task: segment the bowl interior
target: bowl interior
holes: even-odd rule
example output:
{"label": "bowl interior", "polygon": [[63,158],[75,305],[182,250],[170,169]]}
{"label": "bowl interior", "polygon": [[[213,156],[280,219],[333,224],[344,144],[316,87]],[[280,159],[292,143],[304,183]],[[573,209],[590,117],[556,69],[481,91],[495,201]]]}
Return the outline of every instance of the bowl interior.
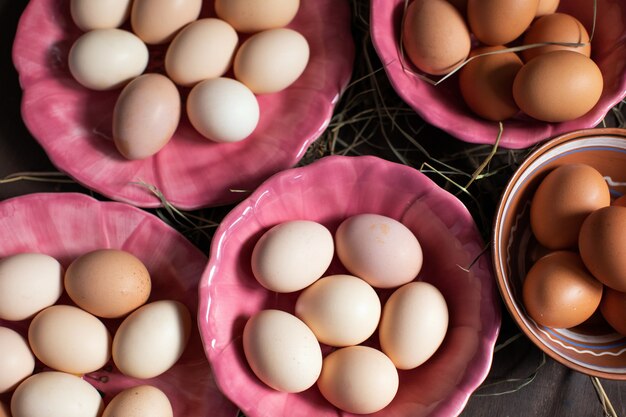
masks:
{"label": "bowl interior", "polygon": [[[491,355],[500,324],[500,312],[488,256],[480,256],[483,244],[472,218],[461,202],[414,169],[372,157],[346,157],[332,156],[305,167],[289,170],[271,177],[252,195],[227,215],[215,235],[209,263],[200,284],[200,327],[205,347],[220,389],[249,416],[329,416],[344,415],[324,400],[315,386],[299,394],[287,394],[271,390],[258,381],[246,363],[241,338],[244,325],[250,316],[261,309],[276,308],[292,313],[298,293],[279,294],[265,290],[255,281],[250,266],[251,252],[258,238],[272,226],[288,220],[307,219],[323,223],[333,234],[342,220],[358,213],[377,213],[400,220],[418,237],[424,252],[424,266],[417,279],[431,282],[442,292],[447,301],[450,314],[449,330],[442,346],[430,360],[413,371],[400,371],[400,390],[393,402],[377,415],[416,416],[458,414],[475,388],[484,380],[491,363]],[[326,274],[346,272],[336,258]],[[365,344],[379,346],[376,333]],[[383,301],[391,292],[387,291],[378,291]],[[331,348],[323,346],[323,353],[329,353]]]}
{"label": "bowl interior", "polygon": [[503,195],[496,217],[494,233],[494,265],[499,287],[507,307],[522,330],[544,351],[558,361],[580,372],[606,378],[626,380],[626,338],[612,330],[598,312],[585,323],[570,329],[557,329],[539,325],[526,315],[522,300],[522,285],[527,272],[537,259],[549,251],[540,245],[531,233],[529,221],[530,203],[533,195],[540,182],[551,170],[563,164],[582,163],[592,166],[605,176],[614,197],[626,193],[626,131],[617,129],[596,129],[568,134],[547,143],[536,151],[523,163],[510,181]]}
{"label": "bowl interior", "polygon": [[[499,128],[498,123],[485,120],[475,115],[464,103],[458,87],[458,78],[456,74],[435,87],[415,75],[416,71],[407,59],[403,59],[399,50],[401,24],[405,5],[405,0],[371,0],[371,28],[372,40],[390,81],[397,93],[425,120],[459,139],[470,143],[493,144],[498,136]],[[535,120],[521,114],[504,122],[504,131],[498,146],[509,148],[525,148],[554,136],[577,130],[595,127],[604,117],[609,110],[626,96],[626,3],[609,0],[597,0],[597,17],[591,45],[592,57],[601,70],[604,80],[604,87],[600,100],[591,111],[577,119],[560,123],[548,123]],[[593,24],[594,2],[586,0],[561,0],[557,11],[570,14],[579,19],[591,34]]]}
{"label": "bowl interior", "polygon": [[[13,60],[23,89],[22,114],[25,124],[56,166],[82,184],[112,199],[143,207],[159,207],[162,201],[139,182],[155,186],[170,203],[186,210],[239,201],[247,194],[233,190],[250,191],[272,174],[292,166],[302,158],[309,144],[318,138],[330,120],[335,104],[351,76],[354,53],[354,46],[350,29],[350,8],[347,0],[302,0],[298,13],[289,26],[303,34],[310,45],[310,58],[306,69],[299,79],[288,88],[277,93],[259,96],[260,120],[254,132],[245,140],[235,143],[215,143],[195,132],[185,114],[169,143],[154,156],[140,160],[126,160],[119,154],[112,140],[112,114],[120,89],[108,91],[90,91],[73,80],[67,64],[68,54],[73,43],[82,33],[71,20],[69,0],[31,0],[19,21],[13,48]],[[164,60],[166,45],[150,46],[150,61],[146,72],[164,73]],[[213,16],[213,0],[204,0],[201,17]],[[180,88],[183,101],[189,89]],[[131,29],[127,22],[122,28]]]}
{"label": "bowl interior", "polygon": [[[103,203],[82,194],[33,194],[4,201],[0,205],[0,233],[3,237],[0,247],[0,258],[23,252],[38,252],[47,254],[58,260],[65,268],[80,255],[96,249],[111,248],[126,250],[138,257],[147,267],[152,279],[152,291],[148,302],[164,299],[173,299],[184,303],[194,317],[197,310],[197,283],[206,264],[206,257],[185,238],[155,216],[125,204],[110,202]],[[172,368],[157,377],[145,380],[125,376],[116,368],[111,360],[101,369],[83,376],[86,380],[100,391],[106,404],[121,390],[135,385],[150,384],[159,388],[168,396],[176,416],[204,417],[208,416],[229,417],[235,416],[238,409],[217,390],[197,331],[192,331],[189,342],[181,358]],[[30,319],[14,322],[0,320],[0,326],[12,328],[26,338]],[[102,320],[112,336],[120,323],[121,319]],[[65,292],[57,304],[73,304]],[[1,402],[9,404],[10,397],[10,393],[0,395]],[[49,369],[37,360],[36,372]]]}

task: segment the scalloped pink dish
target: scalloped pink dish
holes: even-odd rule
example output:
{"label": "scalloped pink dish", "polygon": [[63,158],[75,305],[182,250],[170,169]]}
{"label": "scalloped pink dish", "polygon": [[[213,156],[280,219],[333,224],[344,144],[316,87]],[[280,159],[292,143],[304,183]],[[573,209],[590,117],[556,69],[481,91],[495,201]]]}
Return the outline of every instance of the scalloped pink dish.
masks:
{"label": "scalloped pink dish", "polygon": [[[115,200],[126,202],[142,207],[158,207],[162,202],[138,182],[142,181],[159,189],[170,203],[182,209],[192,209],[235,202],[248,195],[236,190],[250,191],[272,174],[295,165],[302,157],[310,144],[316,140],[329,123],[333,110],[351,75],[354,55],[354,46],[351,33],[349,3],[345,0],[302,0],[298,15],[289,26],[301,32],[308,40],[311,52],[309,64],[303,75],[292,86],[280,92],[259,97],[261,118],[255,132],[243,142],[227,144],[214,143],[200,136],[184,117],[170,142],[155,156],[140,161],[129,161],[120,156],[111,139],[112,112],[119,90],[104,92],[90,91],[75,82],[67,68],[67,56],[72,43],[82,33],[70,19],[69,0],[31,0],[19,21],[13,49],[13,59],[23,89],[22,116],[29,130],[44,149],[56,167],[87,187]],[[150,71],[163,72],[163,51],[152,48],[149,66]],[[212,2],[205,1],[202,17],[212,15]]]}
{"label": "scalloped pink dish", "polygon": [[[198,317],[203,343],[219,388],[250,417],[261,416],[350,416],[329,405],[315,386],[299,394],[288,394],[272,390],[260,382],[248,367],[243,351],[241,336],[247,319],[260,309],[277,308],[293,313],[297,293],[277,294],[264,289],[254,278],[250,266],[252,249],[259,237],[272,226],[288,220],[307,219],[323,223],[333,234],[343,218],[360,213],[378,213],[400,220],[416,234],[424,251],[424,266],[417,279],[431,282],[441,290],[449,305],[450,324],[446,338],[437,353],[426,363],[411,371],[401,371],[399,392],[391,404],[374,415],[383,416],[453,416],[461,412],[471,394],[484,379],[490,369],[494,345],[499,331],[501,315],[498,297],[488,255],[481,256],[483,243],[471,215],[460,201],[415,169],[370,156],[354,157],[329,156],[305,167],[291,169],[272,176],[227,215],[215,234],[208,264],[199,284],[200,303]],[[336,260],[326,274],[346,272]],[[478,256],[478,260],[468,271],[464,270]],[[375,346],[376,342],[371,339],[365,342]]]}
{"label": "scalloped pink dish", "polygon": [[[371,31],[372,41],[395,91],[427,122],[466,142],[481,144],[495,144],[499,129],[498,124],[481,118],[472,113],[463,101],[458,88],[456,75],[435,87],[418,78],[402,65],[399,50],[399,35],[405,0],[371,0]],[[562,123],[548,123],[537,121],[521,115],[504,122],[504,130],[499,146],[512,149],[525,148],[557,135],[576,130],[595,127],[600,123],[610,109],[621,101],[626,95],[626,3],[612,0],[597,0],[597,16],[595,32],[592,42],[592,58],[600,68],[604,78],[604,89],[600,100],[592,110],[580,118]],[[560,0],[558,11],[570,14],[579,19],[591,34],[593,20],[594,2],[585,0]]]}
{"label": "scalloped pink dish", "polygon": [[[155,216],[125,204],[114,202],[101,202],[85,195],[72,193],[57,193],[53,194],[33,194],[0,202],[0,234],[3,238],[0,244],[0,258],[23,252],[40,252],[55,257],[65,268],[78,256],[89,251],[102,248],[115,248],[129,251],[141,259],[149,270],[152,280],[152,291],[149,302],[159,299],[175,299],[182,302],[193,312],[198,308],[197,285],[206,263],[206,257],[186,239]],[[160,376],[146,380],[137,379],[124,376],[114,367],[112,361],[100,370],[86,375],[85,379],[102,392],[105,403],[122,390],[131,386],[147,383],[158,387],[169,397],[175,416],[196,417],[234,417],[238,409],[220,393],[215,384],[209,364],[204,353],[199,332],[193,332],[184,354],[175,365]],[[30,320],[15,322],[0,320],[0,325],[12,328],[26,337]],[[120,323],[116,320],[105,320],[105,324],[111,332]],[[68,304],[72,302],[64,294],[58,303]],[[9,394],[1,394],[2,402],[8,404]],[[36,370],[43,369],[38,361]]]}

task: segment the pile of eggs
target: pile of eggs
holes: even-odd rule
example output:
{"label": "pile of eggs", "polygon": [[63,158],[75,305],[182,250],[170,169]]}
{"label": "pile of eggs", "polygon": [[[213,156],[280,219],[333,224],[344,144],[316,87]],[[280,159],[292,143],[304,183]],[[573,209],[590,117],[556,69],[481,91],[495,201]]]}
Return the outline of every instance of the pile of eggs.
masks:
{"label": "pile of eggs", "polygon": [[[59,262],[51,256],[40,253],[20,253],[0,260],[0,319],[29,327],[27,340],[9,327],[0,327],[0,393],[11,392],[11,412],[13,417],[74,416],[71,410],[82,409],[85,416],[131,416],[137,410],[155,417],[172,417],[173,413],[169,399],[161,390],[149,384],[142,384],[128,388],[114,397],[106,408],[98,391],[81,376],[105,368],[112,357],[114,366],[124,375],[142,380],[155,377],[167,371],[176,363],[184,351],[190,336],[192,319],[186,306],[176,300],[159,300],[148,303],[152,288],[151,277],[144,264],[129,252],[113,249],[101,249],[84,254],[75,259],[64,272]],[[75,305],[58,303],[64,291]],[[43,371],[34,373],[37,359],[43,364]],[[112,320],[107,328],[101,319]],[[112,337],[109,328],[117,328]]]}
{"label": "pile of eggs", "polygon": [[534,237],[549,252],[537,260],[530,268],[523,283],[523,302],[528,315],[540,325],[557,328],[569,328],[582,324],[598,311],[617,332],[626,335],[626,235],[626,197],[620,197],[612,201],[608,185],[602,175],[594,168],[585,164],[564,164],[550,171],[540,183],[531,201],[530,224]]}
{"label": "pile of eggs", "polygon": [[[263,287],[279,294],[297,294],[294,314],[278,309],[262,309],[247,320],[243,333],[243,346],[246,359],[253,373],[266,385],[278,391],[293,393],[305,391],[316,384],[323,397],[336,407],[346,412],[365,414],[381,410],[391,402],[397,393],[399,382],[398,370],[414,369],[428,360],[438,349],[446,336],[448,324],[448,311],[446,302],[440,291],[430,283],[415,280],[422,266],[423,256],[418,239],[406,226],[394,219],[379,214],[359,214],[347,218],[339,226],[334,237],[325,226],[310,220],[294,220],[281,223],[267,230],[255,244],[251,257],[252,274]],[[349,274],[326,274],[335,255]],[[377,289],[391,292],[383,306]],[[378,328],[379,349],[372,338]],[[323,349],[332,351],[324,356]]]}
{"label": "pile of eggs", "polygon": [[[109,90],[123,87],[113,111],[113,140],[120,153],[127,159],[143,159],[154,155],[169,142],[181,121],[181,102],[186,101],[185,111],[191,125],[203,136],[215,142],[236,142],[245,139],[255,130],[261,116],[257,95],[279,92],[295,82],[305,70],[309,59],[309,44],[302,34],[286,27],[299,11],[299,0],[250,1],[246,0],[215,0],[216,18],[199,18],[204,0],[165,1],[143,0],[71,0],[71,15],[77,26],[85,32],[72,45],[68,59],[69,70],[79,84],[93,90]],[[164,74],[145,72],[152,54],[147,45],[151,46],[158,56],[160,46],[166,48],[164,55]],[[130,30],[120,29],[130,17]],[[240,35],[246,35],[246,40],[240,44]],[[232,77],[225,75],[232,70]]]}
{"label": "pile of eggs", "polygon": [[[488,120],[502,121],[520,114],[545,122],[563,122],[581,117],[595,106],[603,91],[603,76],[598,66],[590,57],[591,52],[589,34],[579,20],[569,14],[555,13],[560,0],[414,0],[408,6],[403,20],[402,41],[405,53],[416,68],[427,74],[444,75],[462,65],[458,74],[458,83],[461,95],[468,107],[477,115]],[[521,53],[517,53],[512,47],[521,47]]]}

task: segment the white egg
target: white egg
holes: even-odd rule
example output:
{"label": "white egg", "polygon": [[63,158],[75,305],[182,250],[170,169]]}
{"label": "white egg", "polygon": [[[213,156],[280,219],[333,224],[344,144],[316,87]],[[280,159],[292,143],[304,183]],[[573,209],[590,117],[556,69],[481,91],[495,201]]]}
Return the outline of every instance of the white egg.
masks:
{"label": "white egg", "polygon": [[197,131],[205,137],[217,142],[235,142],[243,140],[251,134],[258,124],[260,113],[258,101],[253,93],[244,85],[236,80],[220,77],[203,81],[194,86],[187,99],[187,112],[190,122]]}
{"label": "white egg", "polygon": [[98,29],[87,32],[77,39],[70,49],[68,63],[71,74],[84,87],[95,90],[107,90],[119,87],[141,74],[146,68],[149,57],[147,46],[133,33],[120,29]]}
{"label": "white egg", "polygon": [[70,5],[70,10],[72,18],[76,25],[81,29],[85,31],[97,29],[115,28],[121,26],[130,15],[131,0],[71,0]]}
{"label": "white egg", "polygon": [[252,253],[251,262],[253,273],[258,282],[269,290],[279,292],[293,292],[303,289],[321,277],[330,265],[334,252],[334,245],[332,235],[327,228],[316,222],[305,220],[295,220],[281,223],[266,231],[256,243]]}
{"label": "white egg", "polygon": [[26,340],[19,334],[13,330],[6,327],[0,327],[0,394],[10,391],[16,387],[20,382],[32,374],[35,366],[35,358]]}
{"label": "white egg", "polygon": [[320,346],[313,333],[303,322],[296,317],[284,311],[270,309],[261,311],[250,318],[245,325],[243,333],[243,345],[245,357],[252,370],[261,381],[275,390],[292,393],[304,391],[314,384],[320,374],[322,365],[322,355]]}
{"label": "white egg", "polygon": [[38,253],[23,253],[10,256],[0,260],[0,319],[15,321],[23,320],[31,317],[41,310],[55,303],[63,293],[63,269],[59,262],[51,256]]}
{"label": "white egg", "polygon": [[398,369],[413,369],[428,360],[437,350],[443,341],[447,332],[449,314],[446,302],[440,291],[434,285],[424,282],[412,282],[397,289],[389,298],[384,306],[379,329],[380,344],[383,351],[393,362]]}
{"label": "white egg", "polygon": [[99,417],[104,407],[103,401],[97,390],[86,381],[74,375],[60,372],[41,372],[30,377],[20,384],[15,391],[11,400],[11,412],[13,417]]}
{"label": "white egg", "polygon": [[144,305],[129,315],[122,323],[115,334],[112,349],[113,360],[120,371],[126,375],[137,378],[150,378],[158,376],[173,366],[183,354],[191,333],[191,316],[187,307],[178,301],[168,300],[161,300]]}

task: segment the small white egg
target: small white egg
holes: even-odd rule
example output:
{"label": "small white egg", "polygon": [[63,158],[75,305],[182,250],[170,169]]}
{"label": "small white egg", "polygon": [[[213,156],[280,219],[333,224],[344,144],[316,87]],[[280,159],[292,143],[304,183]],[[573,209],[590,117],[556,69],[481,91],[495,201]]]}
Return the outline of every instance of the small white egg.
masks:
{"label": "small white egg", "polygon": [[10,256],[0,260],[0,319],[15,321],[23,320],[31,317],[41,310],[54,304],[59,298],[63,291],[63,268],[57,260],[50,256],[38,253],[23,253]]}
{"label": "small white egg", "polygon": [[19,334],[13,330],[6,327],[0,327],[0,394],[13,390],[22,380],[32,375],[35,365],[35,358],[26,340]]}
{"label": "small white egg", "polygon": [[217,142],[235,142],[243,140],[254,131],[258,123],[260,115],[259,104],[254,94],[244,84],[232,79],[221,77],[203,81],[194,86],[187,99],[187,114],[192,125],[199,133],[207,138]]}
{"label": "small white egg", "polygon": [[73,20],[80,29],[87,31],[97,29],[116,28],[122,25],[129,16],[132,0],[71,0],[70,5],[70,12]]}
{"label": "small white egg", "polygon": [[68,63],[70,72],[77,82],[87,88],[94,90],[107,90],[119,87],[141,74],[146,68],[149,57],[147,46],[133,33],[120,29],[98,29],[87,32],[77,39],[70,49]]}

